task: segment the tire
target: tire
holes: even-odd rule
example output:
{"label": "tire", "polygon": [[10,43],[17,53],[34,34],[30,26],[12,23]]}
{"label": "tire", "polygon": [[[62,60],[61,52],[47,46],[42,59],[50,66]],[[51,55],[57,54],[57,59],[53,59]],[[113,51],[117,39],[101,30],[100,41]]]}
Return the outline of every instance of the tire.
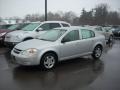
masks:
{"label": "tire", "polygon": [[92,57],[95,59],[99,59],[101,57],[102,53],[102,46],[99,45],[95,47],[93,51]]}
{"label": "tire", "polygon": [[55,66],[57,62],[57,56],[53,53],[47,53],[44,55],[43,56],[41,60],[40,65],[41,65],[43,69],[48,70],[53,69]]}
{"label": "tire", "polygon": [[108,44],[113,43],[113,36],[110,36],[108,42],[110,43]]}

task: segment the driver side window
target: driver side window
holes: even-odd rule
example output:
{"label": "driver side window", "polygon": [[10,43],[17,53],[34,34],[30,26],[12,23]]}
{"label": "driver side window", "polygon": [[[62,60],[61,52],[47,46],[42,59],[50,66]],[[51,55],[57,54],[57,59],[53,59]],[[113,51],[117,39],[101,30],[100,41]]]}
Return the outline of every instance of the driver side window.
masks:
{"label": "driver side window", "polygon": [[63,41],[68,42],[72,41],[79,40],[79,31],[77,30],[76,30],[69,32],[63,39]]}
{"label": "driver side window", "polygon": [[44,30],[49,30],[50,29],[50,25],[51,24],[47,23],[40,26],[40,28],[42,28]]}

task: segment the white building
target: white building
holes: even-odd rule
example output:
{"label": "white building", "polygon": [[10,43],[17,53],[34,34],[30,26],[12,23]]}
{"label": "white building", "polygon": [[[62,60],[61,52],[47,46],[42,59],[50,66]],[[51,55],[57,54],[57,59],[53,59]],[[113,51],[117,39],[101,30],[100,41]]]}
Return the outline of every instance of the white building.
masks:
{"label": "white building", "polygon": [[0,25],[5,24],[14,24],[19,23],[23,23],[23,20],[21,19],[1,19],[0,21]]}

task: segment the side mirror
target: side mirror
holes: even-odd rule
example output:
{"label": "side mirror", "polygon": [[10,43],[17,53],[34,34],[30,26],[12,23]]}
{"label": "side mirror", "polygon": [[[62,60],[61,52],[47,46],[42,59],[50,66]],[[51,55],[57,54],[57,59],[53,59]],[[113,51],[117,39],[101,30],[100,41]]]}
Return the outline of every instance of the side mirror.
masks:
{"label": "side mirror", "polygon": [[40,32],[38,31],[43,31],[43,29],[41,28],[39,28],[35,31]]}
{"label": "side mirror", "polygon": [[62,43],[68,42],[71,41],[67,38],[63,38],[61,42]]}

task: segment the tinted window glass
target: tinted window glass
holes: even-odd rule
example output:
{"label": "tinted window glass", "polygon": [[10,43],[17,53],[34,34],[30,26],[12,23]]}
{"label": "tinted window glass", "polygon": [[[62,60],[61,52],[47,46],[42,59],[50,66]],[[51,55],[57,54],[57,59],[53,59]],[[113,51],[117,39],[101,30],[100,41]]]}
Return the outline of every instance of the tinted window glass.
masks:
{"label": "tinted window glass", "polygon": [[62,23],[63,27],[69,27],[69,25],[67,24]]}
{"label": "tinted window glass", "polygon": [[83,39],[91,38],[95,36],[95,33],[93,31],[89,30],[82,29],[81,32],[82,36],[82,40]]}
{"label": "tinted window glass", "polygon": [[57,27],[61,27],[59,23],[51,23],[50,25],[50,29],[57,28]]}
{"label": "tinted window glass", "polygon": [[69,32],[63,39],[68,42],[71,41],[79,40],[79,31],[78,30],[74,30],[74,31]]}
{"label": "tinted window glass", "polygon": [[42,28],[44,30],[49,30],[50,28],[50,24],[48,23],[46,23],[40,26],[40,28]]}
{"label": "tinted window glass", "polygon": [[59,27],[61,27],[59,23],[48,23],[44,24],[40,26],[43,30],[47,30]]}

